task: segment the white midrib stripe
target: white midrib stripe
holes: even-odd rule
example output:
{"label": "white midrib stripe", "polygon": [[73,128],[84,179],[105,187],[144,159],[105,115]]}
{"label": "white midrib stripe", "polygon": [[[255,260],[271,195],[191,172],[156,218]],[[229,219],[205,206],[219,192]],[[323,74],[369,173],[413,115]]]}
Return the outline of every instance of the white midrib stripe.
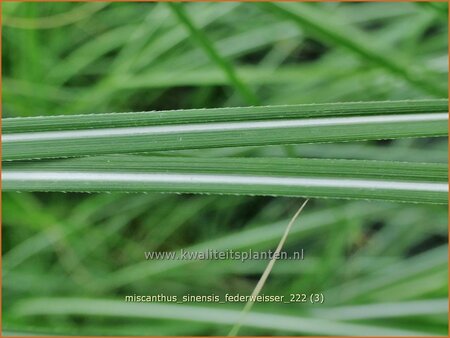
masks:
{"label": "white midrib stripe", "polygon": [[349,125],[369,123],[390,123],[413,122],[438,121],[444,121],[448,119],[447,113],[433,113],[429,114],[409,114],[345,117],[296,119],[263,121],[228,122],[185,124],[181,125],[149,126],[112,128],[72,130],[3,134],[2,139],[2,143],[26,141],[40,141],[66,139],[107,137],[118,136],[173,134],[195,132],[231,131],[264,129],[277,128],[290,128],[309,127],[330,126]]}
{"label": "white midrib stripe", "polygon": [[314,178],[259,176],[229,175],[196,174],[176,173],[122,173],[100,172],[70,172],[48,171],[11,171],[5,170],[2,174],[2,182],[15,182],[19,181],[51,183],[64,182],[93,182],[150,183],[180,184],[193,185],[209,184],[226,185],[269,186],[309,187],[326,188],[359,189],[384,190],[391,190],[435,192],[448,192],[448,187],[447,183],[406,182],[398,181],[386,181],[355,179],[331,178]]}

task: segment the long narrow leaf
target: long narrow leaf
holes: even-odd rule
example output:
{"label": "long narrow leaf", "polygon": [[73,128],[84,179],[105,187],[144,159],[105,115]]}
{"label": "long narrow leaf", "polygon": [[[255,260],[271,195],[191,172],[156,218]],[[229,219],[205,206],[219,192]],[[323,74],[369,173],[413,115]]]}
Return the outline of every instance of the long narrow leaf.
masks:
{"label": "long narrow leaf", "polygon": [[425,100],[420,101],[371,102],[367,103],[319,104],[304,105],[172,111],[45,117],[3,119],[3,159],[7,160],[107,154],[114,153],[133,153],[166,150],[237,146],[330,142],[409,137],[423,137],[442,136],[447,134],[447,100]]}
{"label": "long narrow leaf", "polygon": [[184,25],[189,32],[191,37],[197,41],[198,43],[208,55],[213,62],[221,69],[240,94],[247,100],[249,104],[257,104],[259,100],[257,98],[250,88],[241,80],[231,63],[227,59],[223,57],[213,44],[207,37],[202,30],[198,29],[187,13],[185,11],[182,4],[178,3],[168,3],[168,6],[172,9],[173,13],[177,16],[182,25]]}
{"label": "long narrow leaf", "polygon": [[[240,311],[219,308],[211,306],[195,306],[175,304],[141,303],[125,302],[121,300],[70,298],[32,298],[21,301],[14,309],[17,315],[25,316],[42,315],[46,316],[59,315],[97,316],[143,318],[154,318],[211,323],[225,325],[234,324],[240,316]],[[362,324],[348,323],[305,316],[280,315],[271,313],[259,313],[255,312],[248,314],[246,326],[259,328],[285,331],[290,332],[332,335],[379,336],[393,335],[408,336],[427,335],[426,332],[415,331],[396,328],[391,328]]]}
{"label": "long narrow leaf", "polygon": [[124,191],[129,192],[142,191],[188,193],[205,193],[313,197],[377,199],[424,203],[447,203],[447,166],[443,164],[342,160],[267,158],[194,158],[155,157],[124,155],[105,156],[47,161],[21,161],[5,162],[3,169],[3,189],[25,191]]}

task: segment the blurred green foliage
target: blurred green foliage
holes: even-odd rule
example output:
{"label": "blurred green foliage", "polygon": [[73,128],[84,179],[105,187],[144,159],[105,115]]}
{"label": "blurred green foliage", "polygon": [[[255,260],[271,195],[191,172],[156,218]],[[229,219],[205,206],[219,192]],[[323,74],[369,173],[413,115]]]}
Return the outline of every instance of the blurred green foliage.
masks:
{"label": "blurred green foliage", "polygon": [[[194,3],[182,5],[189,23],[184,25],[166,3],[3,3],[2,62],[3,117],[237,106],[251,105],[253,95],[262,105],[324,102],[415,99],[447,96],[447,3],[380,3],[262,4],[236,3]],[[171,320],[158,318],[159,308],[147,303],[129,310],[122,297],[132,294],[250,294],[266,262],[208,261],[179,264],[144,261],[144,250],[175,250],[188,247],[222,249],[273,249],[300,201],[288,198],[147,194],[107,194],[3,193],[3,328],[6,334],[173,335],[226,335],[231,325],[217,309],[240,311],[244,304],[171,304]],[[240,335],[317,334],[363,335],[371,333],[447,334],[447,206],[312,200],[289,237],[286,250],[305,249],[305,261],[278,261],[263,291],[268,294],[324,292],[324,305],[292,304],[256,304],[252,311],[251,327],[242,327]],[[171,152],[182,156],[267,156],[357,158],[447,163],[447,139],[437,138],[320,145],[258,147]],[[310,322],[308,329],[289,329],[277,315]],[[278,327],[267,328],[261,313],[269,314]],[[190,309],[187,305],[211,311],[205,317]],[[58,307],[57,297],[66,297],[64,311]]]}

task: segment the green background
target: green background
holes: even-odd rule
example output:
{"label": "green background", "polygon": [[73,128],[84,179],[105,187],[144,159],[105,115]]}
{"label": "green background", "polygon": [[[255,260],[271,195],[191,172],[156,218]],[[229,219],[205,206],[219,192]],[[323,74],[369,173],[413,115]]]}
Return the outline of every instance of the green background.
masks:
{"label": "green background", "polygon": [[[252,3],[200,3],[183,5],[190,18],[229,65],[241,85],[229,80],[219,60],[207,54],[179,21],[166,3],[2,3],[2,75],[3,117],[284,104],[436,98],[447,97],[447,8],[445,3],[361,3],[283,4],[284,14],[267,5]],[[3,294],[3,329],[5,334],[128,335],[227,335],[234,321],[227,318],[238,314],[244,304],[171,304],[167,309],[156,304],[130,304],[123,301],[125,295],[167,295],[250,294],[267,263],[263,261],[208,261],[176,263],[144,261],[144,251],[168,251],[195,246],[205,249],[274,249],[286,225],[301,203],[299,199],[213,195],[121,194],[3,193]],[[324,293],[325,304],[256,304],[247,320],[253,325],[240,329],[242,335],[308,335],[447,334],[447,206],[340,200],[311,200],[288,238],[286,251],[305,249],[305,261],[278,261],[262,291],[267,294]],[[447,162],[447,138],[424,139],[314,145],[255,147],[171,152],[180,156],[272,156]]]}

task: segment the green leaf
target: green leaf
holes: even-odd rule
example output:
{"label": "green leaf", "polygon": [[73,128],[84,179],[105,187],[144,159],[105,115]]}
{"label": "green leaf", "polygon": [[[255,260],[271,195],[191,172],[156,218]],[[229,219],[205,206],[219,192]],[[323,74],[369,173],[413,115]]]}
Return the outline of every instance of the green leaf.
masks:
{"label": "green leaf", "polygon": [[[52,316],[59,315],[100,316],[134,318],[159,318],[164,319],[211,323],[226,325],[234,324],[239,319],[240,311],[225,309],[220,309],[213,306],[197,306],[173,304],[126,302],[122,300],[75,298],[58,298],[37,298],[24,300],[18,303],[14,309],[16,314],[21,316],[42,315]],[[247,315],[245,326],[290,332],[332,335],[381,336],[390,335],[394,336],[401,335],[411,336],[422,335],[428,335],[427,333],[395,328],[382,327],[365,324],[348,323],[316,318],[308,315],[296,316],[271,313],[252,312]]]}
{"label": "green leaf", "polygon": [[241,80],[232,64],[227,59],[223,57],[213,44],[204,33],[202,30],[198,29],[187,13],[185,11],[182,4],[178,3],[168,3],[168,5],[179,20],[186,28],[190,34],[191,37],[196,40],[210,58],[223,72],[241,95],[246,99],[249,104],[257,104],[259,100],[248,86]]}
{"label": "green leaf", "polygon": [[309,197],[394,200],[398,201],[424,203],[447,203],[447,166],[443,164],[370,161],[313,159],[267,158],[198,158],[176,157],[155,157],[124,155],[105,156],[46,161],[20,161],[6,162],[3,167],[3,189],[25,191],[116,191],[135,192],[142,191],[188,193],[234,194]]}
{"label": "green leaf", "polygon": [[278,14],[295,22],[303,28],[307,29],[325,41],[334,45],[341,46],[358,56],[383,68],[415,86],[416,87],[439,97],[447,97],[447,89],[442,86],[438,83],[424,71],[420,69],[409,69],[402,61],[402,57],[393,54],[393,50],[388,54],[384,53],[377,48],[376,44],[361,31],[355,28],[348,26],[346,27],[333,20],[331,14],[327,15],[320,10],[309,4],[299,3],[292,4],[286,3],[278,3],[280,4],[266,2],[266,3],[259,4],[271,12]]}
{"label": "green leaf", "polygon": [[447,135],[447,100],[425,100],[421,101],[402,101],[355,103],[317,104],[237,108],[202,109],[188,110],[69,116],[14,118],[3,120],[3,160],[64,157],[71,156],[108,154],[115,153],[133,153],[166,150],[212,148],[217,147],[332,142],[383,139],[407,137],[427,137]]}
{"label": "green leaf", "polygon": [[409,301],[394,303],[378,303],[366,305],[354,305],[328,308],[318,309],[313,312],[317,317],[338,320],[355,320],[379,318],[387,318],[402,317],[427,315],[444,314],[448,313],[448,299],[426,299],[428,300]]}

